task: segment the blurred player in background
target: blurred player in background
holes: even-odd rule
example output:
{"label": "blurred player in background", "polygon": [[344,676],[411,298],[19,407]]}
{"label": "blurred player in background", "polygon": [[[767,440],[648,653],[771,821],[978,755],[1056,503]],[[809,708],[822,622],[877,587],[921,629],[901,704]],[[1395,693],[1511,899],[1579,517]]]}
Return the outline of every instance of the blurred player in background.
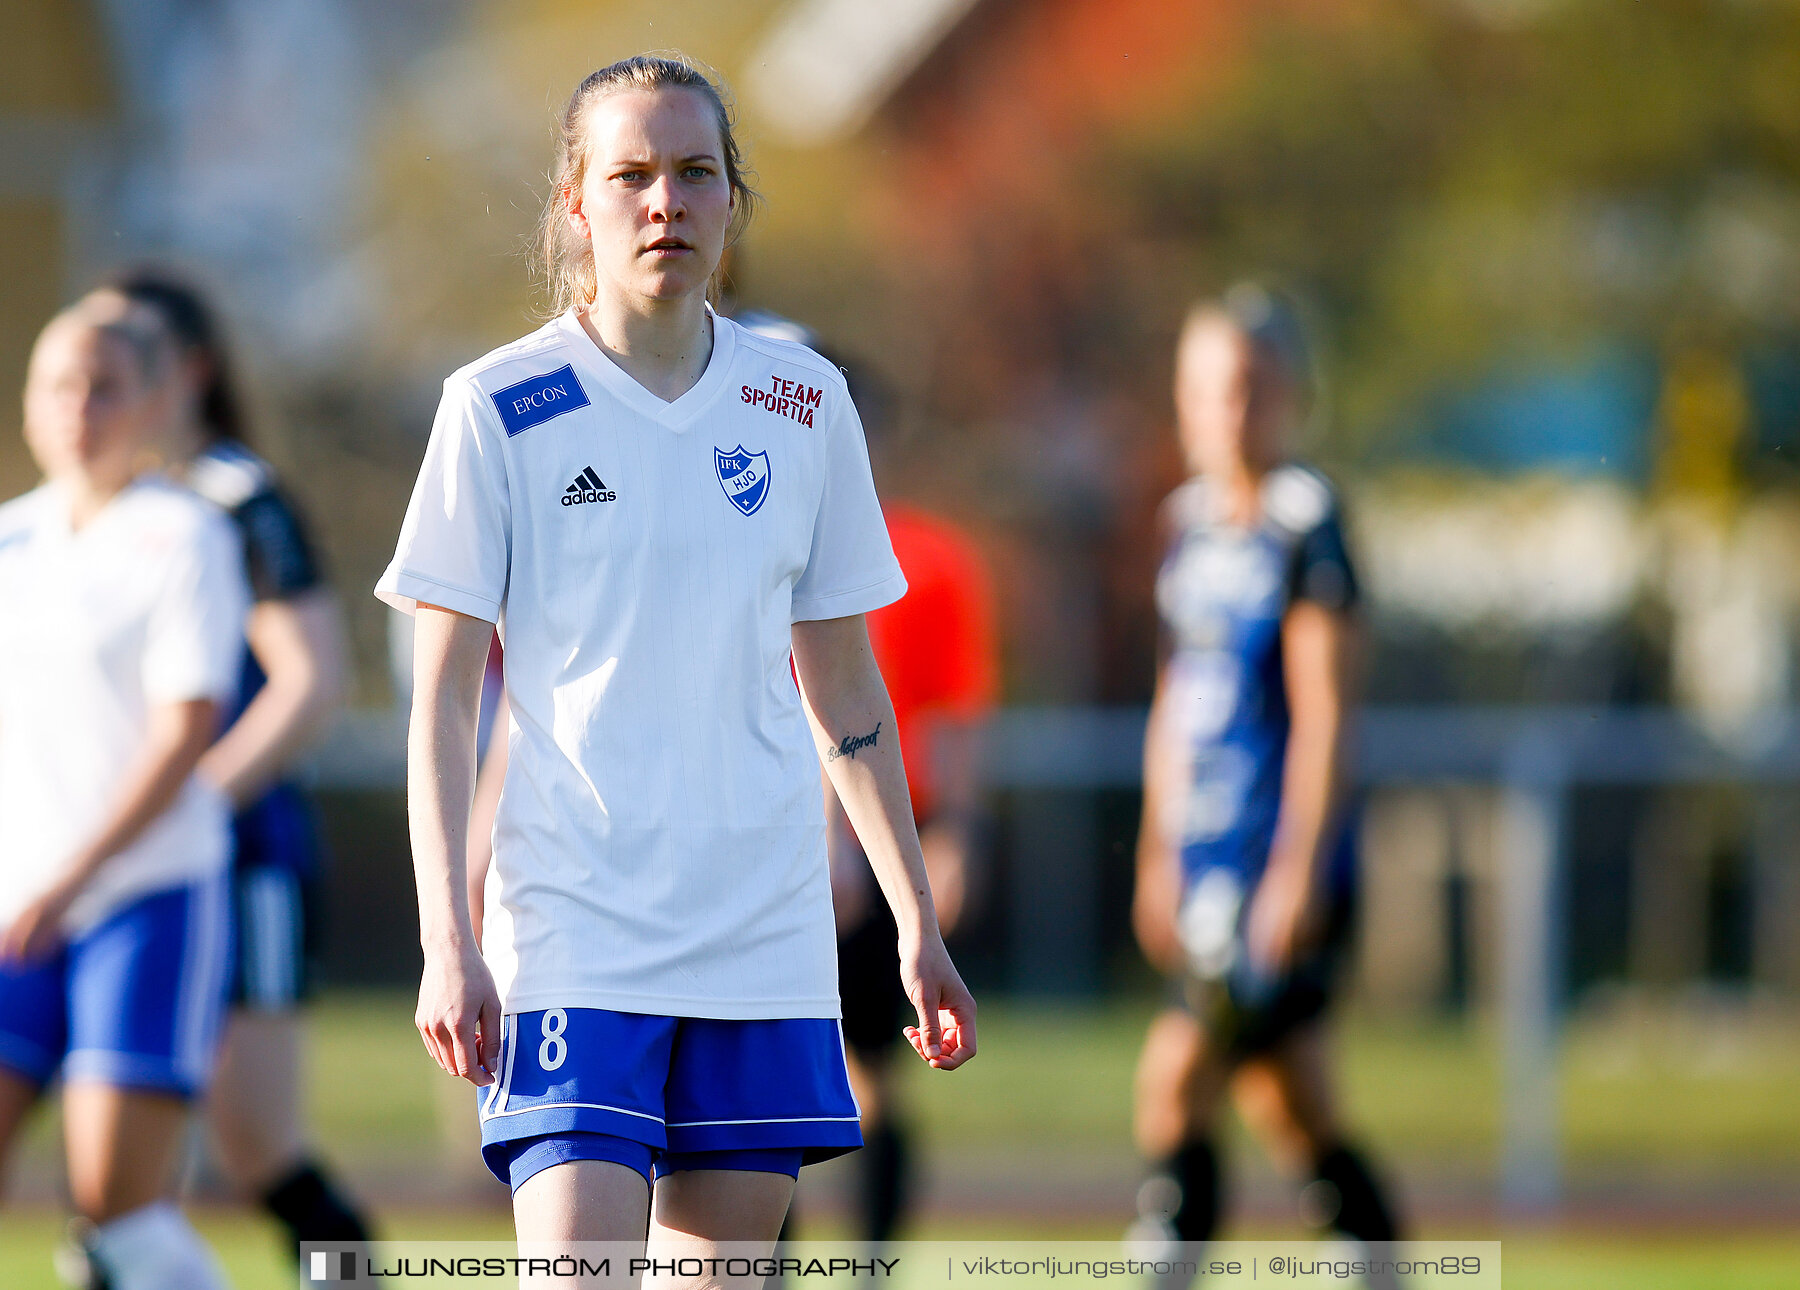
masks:
{"label": "blurred player in background", "polygon": [[[992,586],[978,548],[953,522],[891,499],[881,509],[908,588],[905,597],[866,615],[871,644],[893,703],[915,819],[939,917],[946,936],[954,931],[967,896],[980,799],[977,736],[998,695],[998,665]],[[889,1241],[906,1213],[911,1136],[893,1075],[907,1002],[894,970],[895,927],[862,848],[827,778],[824,786],[844,1032],[852,1084],[860,1110],[865,1149],[856,1156],[859,1239],[871,1242]],[[831,358],[810,328],[768,312],[745,311],[736,320],[755,332],[801,343]],[[887,429],[883,399],[865,396],[864,384],[842,366],[861,411],[878,477]]]}
{"label": "blurred player in background", "polygon": [[1353,825],[1346,805],[1348,728],[1355,704],[1357,583],[1345,547],[1335,493],[1323,476],[1288,459],[1288,443],[1306,411],[1308,362],[1296,312],[1280,298],[1252,287],[1192,311],[1179,338],[1175,391],[1181,443],[1192,476],[1163,506],[1169,546],[1155,587],[1169,652],[1159,671],[1145,748],[1145,792],[1132,920],[1146,955],[1177,982],[1179,998],[1152,1023],[1137,1075],[1136,1137],[1160,1172],[1140,1191],[1140,1234],[1161,1228],[1186,1242],[1213,1235],[1222,1198],[1216,1122],[1228,1087],[1248,1125],[1283,1172],[1304,1180],[1302,1215],[1311,1223],[1371,1244],[1394,1240],[1395,1224],[1380,1185],[1343,1137],[1334,1108],[1323,1018],[1353,923],[1356,866]]}
{"label": "blurred player in background", "polygon": [[[641,56],[597,70],[578,87],[562,117],[555,184],[544,217],[545,264],[561,313],[542,328],[451,375],[381,598],[416,616],[408,794],[425,960],[416,1024],[440,1066],[482,1088],[483,1155],[512,1190],[521,1241],[648,1240],[653,1249],[775,1239],[802,1163],[852,1150],[860,1141],[838,1020],[818,765],[824,761],[874,857],[898,926],[897,957],[920,1023],[908,1032],[921,1059],[948,1070],[974,1055],[974,1007],[944,949],[909,809],[890,705],[861,618],[905,590],[880,517],[856,413],[837,370],[803,347],[754,335],[712,312],[706,300],[726,240],[747,221],[752,200],[721,91],[685,59]],[[503,634],[509,744],[478,940],[465,881],[479,695],[496,624]]]}
{"label": "blurred player in background", "polygon": [[176,405],[157,446],[167,473],[225,511],[241,536],[254,603],[245,623],[247,649],[236,690],[221,714],[223,733],[201,761],[200,773],[228,796],[234,808],[233,903],[235,936],[228,1021],[207,1108],[220,1163],[236,1190],[257,1200],[286,1230],[290,1252],[297,1259],[301,1242],[360,1242],[369,1239],[365,1222],[314,1157],[304,1122],[301,1005],[312,985],[322,899],[320,848],[312,805],[293,777],[295,761],[324,730],[344,692],[347,650],[336,597],[325,582],[305,525],[268,464],[249,448],[244,413],[215,315],[195,289],[166,273],[145,268],[122,274],[89,296],[90,311],[112,306],[145,311],[161,323],[176,350]]}
{"label": "blurred player in background", "polygon": [[239,543],[223,515],[149,469],[176,397],[176,357],[165,333],[140,310],[102,320],[71,310],[57,317],[39,337],[28,368],[24,414],[26,440],[47,482],[0,508],[0,950],[0,1152],[9,1149],[28,1110],[60,1070],[70,1190],[98,1270],[114,1290],[206,1290],[224,1285],[216,1263],[175,1205],[176,1168],[190,1101],[202,1091],[213,1066],[228,969],[229,806],[197,767],[216,736],[219,716],[238,679],[248,598]]}

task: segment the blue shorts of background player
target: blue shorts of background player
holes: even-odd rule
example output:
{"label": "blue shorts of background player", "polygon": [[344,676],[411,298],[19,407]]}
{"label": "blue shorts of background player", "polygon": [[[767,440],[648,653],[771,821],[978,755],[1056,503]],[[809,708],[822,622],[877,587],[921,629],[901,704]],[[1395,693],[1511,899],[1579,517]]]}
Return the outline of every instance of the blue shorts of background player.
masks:
{"label": "blue shorts of background player", "polygon": [[0,964],[0,1063],[41,1087],[60,1071],[65,1077],[192,1098],[203,1090],[214,1065],[230,960],[230,929],[226,876],[221,876],[154,892],[125,905],[88,930],[59,947],[51,957],[25,964]]}
{"label": "blue shorts of background player", "polygon": [[[1227,879],[1222,885],[1236,894],[1230,969],[1215,973],[1190,968],[1172,980],[1169,1003],[1188,1011],[1237,1062],[1274,1049],[1298,1029],[1324,1015],[1332,1000],[1354,931],[1358,905],[1358,860],[1359,806],[1353,803],[1341,822],[1324,864],[1321,921],[1317,938],[1280,972],[1262,972],[1251,961],[1243,927],[1263,872],[1259,868],[1249,876],[1237,865],[1204,866],[1184,873],[1184,907],[1213,878]],[[1255,854],[1266,855],[1270,846],[1265,842]]]}
{"label": "blue shorts of background player", "polygon": [[717,1020],[568,1007],[505,1016],[497,1081],[479,1094],[483,1156],[493,1174],[515,1190],[536,1172],[581,1158],[608,1161],[635,1169],[648,1183],[668,1173],[694,1169],[748,1170],[797,1176],[800,1167],[860,1148],[859,1112],[848,1083],[840,1023],[834,1019]]}
{"label": "blue shorts of background player", "polygon": [[1331,1005],[1356,920],[1357,900],[1355,889],[1334,887],[1327,891],[1320,936],[1279,973],[1259,973],[1250,964],[1247,944],[1240,933],[1233,968],[1217,978],[1186,971],[1171,979],[1167,1002],[1193,1016],[1234,1063],[1271,1051],[1303,1026],[1320,1018]]}
{"label": "blue shorts of background player", "polygon": [[320,846],[315,808],[299,786],[284,781],[235,816],[232,897],[235,922],[234,955],[229,994],[231,1005],[269,1012],[295,1009],[311,995],[315,975],[321,900]]}

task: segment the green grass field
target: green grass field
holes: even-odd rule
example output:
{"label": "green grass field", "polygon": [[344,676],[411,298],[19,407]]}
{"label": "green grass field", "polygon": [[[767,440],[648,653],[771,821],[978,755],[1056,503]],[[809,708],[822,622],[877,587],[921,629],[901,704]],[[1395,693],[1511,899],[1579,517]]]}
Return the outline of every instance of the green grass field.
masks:
{"label": "green grass field", "polygon": [[[1507,1287],[1729,1290],[1800,1285],[1800,1236],[1749,1204],[1736,1220],[1731,1201],[1759,1179],[1791,1198],[1800,1195],[1800,1022],[1792,1018],[1648,1010],[1579,1018],[1571,1027],[1564,1079],[1568,1175],[1579,1218],[1561,1225],[1506,1226],[1484,1208],[1496,1157],[1498,1082],[1496,1053],[1482,1026],[1349,1020],[1342,1029],[1347,1113],[1423,1215],[1415,1234],[1429,1238],[1503,1240]],[[1113,1239],[1126,1221],[1135,1170],[1128,1134],[1130,1076],[1148,1008],[1140,1003],[1053,1006],[991,1005],[983,1012],[982,1057],[954,1076],[911,1067],[907,1092],[924,1135],[939,1202],[915,1231],[919,1237],[949,1239]],[[509,1231],[502,1190],[481,1180],[470,1143],[471,1100],[431,1066],[410,1026],[411,1000],[395,995],[338,995],[321,1004],[314,1016],[311,1048],[314,1119],[326,1151],[381,1213],[383,1234],[394,1239],[504,1239]],[[23,1195],[40,1200],[0,1216],[0,1287],[54,1287],[46,1253],[62,1218],[43,1200],[56,1173],[53,1116],[35,1125],[15,1167]],[[243,1290],[292,1285],[265,1224],[226,1208],[207,1206],[201,1222]],[[1299,1231],[1266,1205],[1227,1236],[1290,1239]],[[1233,1153],[1256,1196],[1285,1194],[1242,1144]],[[1654,1222],[1634,1217],[1633,1206],[1647,1194],[1658,1205]],[[832,1235],[829,1207],[815,1204],[814,1233]],[[1706,1219],[1680,1221],[1687,1196]]]}

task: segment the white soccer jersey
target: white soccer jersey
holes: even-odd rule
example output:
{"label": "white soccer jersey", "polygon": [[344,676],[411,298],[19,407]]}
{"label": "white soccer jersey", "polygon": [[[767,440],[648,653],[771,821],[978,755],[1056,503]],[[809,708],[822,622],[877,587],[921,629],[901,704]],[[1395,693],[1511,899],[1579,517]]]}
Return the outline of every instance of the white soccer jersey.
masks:
{"label": "white soccer jersey", "polygon": [[420,601],[500,623],[511,712],[509,764],[496,819],[483,947],[509,1013],[562,1005],[711,1018],[837,1017],[834,937],[817,758],[790,668],[792,622],[861,614],[897,599],[906,588],[876,500],[859,420],[838,370],[806,347],[756,335],[714,316],[711,360],[696,386],[667,404],[626,375],[568,314],[450,376],[394,559],[376,594],[407,611]]}
{"label": "white soccer jersey", "polygon": [[[239,539],[222,513],[187,491],[157,477],[140,477],[79,530],[71,529],[67,497],[52,483],[0,506],[0,791],[0,924],[6,924],[50,886],[115,804],[124,772],[143,752],[150,708],[158,704],[228,696],[238,681],[248,598]],[[107,860],[69,910],[64,930],[76,934],[140,895],[217,873],[229,859],[229,807],[223,795],[192,776],[171,805],[123,851]]]}

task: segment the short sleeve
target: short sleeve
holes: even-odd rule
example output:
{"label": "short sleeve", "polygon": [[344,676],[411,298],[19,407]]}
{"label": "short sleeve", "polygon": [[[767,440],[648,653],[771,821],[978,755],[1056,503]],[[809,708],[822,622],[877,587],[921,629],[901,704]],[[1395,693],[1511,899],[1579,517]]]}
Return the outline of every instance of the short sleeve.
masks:
{"label": "short sleeve", "polygon": [[322,578],[316,554],[301,519],[290,502],[278,491],[268,489],[251,497],[232,513],[243,539],[247,570],[253,598],[257,601],[288,599],[320,586]]}
{"label": "short sleeve", "polygon": [[863,614],[899,599],[907,587],[893,550],[875,491],[861,423],[848,394],[843,394],[826,431],[824,484],[815,520],[807,565],[793,587],[791,621],[821,620]]}
{"label": "short sleeve", "polygon": [[1294,549],[1289,580],[1289,601],[1309,601],[1335,611],[1349,610],[1358,602],[1359,588],[1349,556],[1339,513],[1334,504],[1325,516],[1301,535]]}
{"label": "short sleeve", "polygon": [[403,524],[395,557],[374,590],[379,599],[410,615],[421,602],[497,623],[506,597],[511,548],[511,510],[501,431],[495,426],[485,400],[471,381],[453,376],[447,383],[421,469]]}
{"label": "short sleeve", "polygon": [[148,619],[142,663],[145,698],[154,703],[170,703],[201,699],[221,700],[232,694],[238,684],[245,646],[244,629],[250,601],[240,543],[224,516],[212,512],[195,528],[188,541],[178,544],[165,561],[164,574]]}

